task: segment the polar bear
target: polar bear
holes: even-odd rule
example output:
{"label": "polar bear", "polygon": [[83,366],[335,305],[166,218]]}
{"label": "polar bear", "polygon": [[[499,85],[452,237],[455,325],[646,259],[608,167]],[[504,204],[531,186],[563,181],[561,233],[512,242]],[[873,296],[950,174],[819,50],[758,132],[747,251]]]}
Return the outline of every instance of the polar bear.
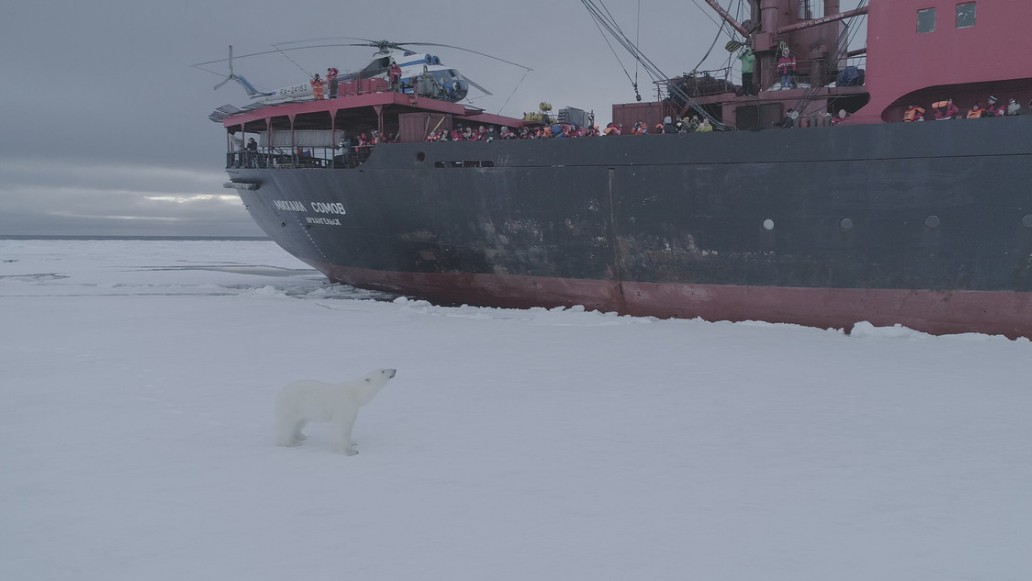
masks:
{"label": "polar bear", "polygon": [[336,384],[313,380],[295,381],[282,388],[277,400],[278,442],[279,446],[298,446],[306,438],[301,431],[308,422],[331,422],[335,425],[338,451],[350,456],[358,453],[351,440],[351,432],[360,407],[370,402],[373,398],[396,374],[396,369],[378,369],[357,380]]}

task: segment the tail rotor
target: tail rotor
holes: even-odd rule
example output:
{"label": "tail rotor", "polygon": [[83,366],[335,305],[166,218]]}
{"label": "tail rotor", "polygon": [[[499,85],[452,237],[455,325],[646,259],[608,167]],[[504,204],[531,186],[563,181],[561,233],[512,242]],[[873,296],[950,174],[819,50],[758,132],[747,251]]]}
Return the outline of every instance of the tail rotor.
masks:
{"label": "tail rotor", "polygon": [[233,46],[229,44],[229,56],[228,60],[229,74],[226,78],[219,83],[214,86],[214,90],[217,90],[231,80],[238,80],[239,78],[234,74],[233,63]]}
{"label": "tail rotor", "polygon": [[230,81],[235,81],[243,87],[249,97],[253,99],[260,97],[270,96],[274,94],[273,92],[263,92],[256,89],[247,79],[242,76],[235,75],[233,67],[233,46],[229,44],[229,53],[228,62],[229,74],[220,82],[214,86],[214,90],[217,90]]}

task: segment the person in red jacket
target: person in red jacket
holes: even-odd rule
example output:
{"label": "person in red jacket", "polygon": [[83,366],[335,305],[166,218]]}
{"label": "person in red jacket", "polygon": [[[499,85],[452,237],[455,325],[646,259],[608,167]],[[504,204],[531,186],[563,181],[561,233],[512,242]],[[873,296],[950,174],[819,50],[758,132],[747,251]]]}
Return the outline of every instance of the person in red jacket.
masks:
{"label": "person in red jacket", "polygon": [[984,108],[985,112],[983,116],[988,117],[1003,117],[1003,107],[999,105],[998,100],[995,96],[990,96],[986,107]]}
{"label": "person in red jacket", "polygon": [[935,120],[948,120],[952,119],[960,113],[959,109],[953,103],[952,99],[947,99],[933,104],[934,114]]}
{"label": "person in red jacket", "polygon": [[777,62],[777,69],[781,79],[780,83],[781,89],[795,88],[796,84],[795,80],[795,76],[797,68],[797,61],[788,48],[784,48]]}
{"label": "person in red jacket", "polygon": [[336,67],[329,67],[327,70],[327,74],[326,79],[329,85],[329,98],[332,99],[336,98],[338,93],[338,85],[339,83],[338,79],[339,71]]}
{"label": "person in red jacket", "polygon": [[397,92],[400,88],[400,80],[402,72],[400,66],[396,62],[392,60],[388,69],[391,92]]}

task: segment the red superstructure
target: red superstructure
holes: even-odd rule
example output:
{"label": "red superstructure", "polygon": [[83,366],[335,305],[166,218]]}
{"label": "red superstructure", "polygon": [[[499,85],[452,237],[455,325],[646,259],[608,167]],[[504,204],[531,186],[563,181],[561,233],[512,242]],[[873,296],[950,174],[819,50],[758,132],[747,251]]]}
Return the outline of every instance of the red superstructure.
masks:
{"label": "red superstructure", "polygon": [[[660,84],[663,101],[614,105],[614,120],[625,125],[642,119],[652,125],[666,117],[694,116],[701,109],[726,126],[741,129],[763,128],[781,124],[791,108],[798,117],[794,127],[824,126],[844,111],[850,123],[900,122],[909,104],[917,105],[931,112],[931,104],[949,98],[963,111],[996,95],[1002,105],[1013,99],[1024,106],[1032,97],[1032,58],[1028,58],[1027,22],[1032,21],[1032,1],[1021,0],[861,0],[852,9],[842,10],[840,0],[750,0],[748,18],[739,22],[720,6],[719,0],[705,0],[745,41],[728,43],[729,50],[744,44],[756,54],[756,67],[753,80],[759,91],[750,96],[727,80],[727,71],[697,71]],[[782,50],[787,49],[799,65],[792,86],[783,87],[776,66]],[[863,45],[862,17],[867,17],[866,47],[850,49],[850,45]],[[860,76],[845,84],[842,73],[847,69]]]}
{"label": "red superstructure", "polygon": [[871,0],[868,12],[867,88],[871,98],[869,104],[856,112],[856,121],[893,122],[901,119],[902,113],[911,102],[926,108],[934,101],[950,98],[963,110],[992,96],[1004,99],[1015,98],[1024,105],[1032,96],[1028,91],[1032,75],[1032,59],[1029,54],[1028,24],[1032,19],[1032,3],[1027,0]]}
{"label": "red superstructure", "polygon": [[[316,129],[329,131],[321,146],[332,147],[339,132],[346,131],[353,135],[373,130],[394,135],[401,141],[423,141],[428,129],[451,129],[455,120],[469,124],[517,127],[523,124],[520,120],[491,114],[456,103],[452,103],[395,92],[387,92],[386,82],[368,87],[369,92],[343,92],[335,99],[295,101],[234,113],[223,121],[229,137],[238,132],[269,133],[277,131],[290,138],[275,146],[286,147],[314,144],[297,142],[297,132]],[[273,147],[274,143],[266,143],[269,148]]]}

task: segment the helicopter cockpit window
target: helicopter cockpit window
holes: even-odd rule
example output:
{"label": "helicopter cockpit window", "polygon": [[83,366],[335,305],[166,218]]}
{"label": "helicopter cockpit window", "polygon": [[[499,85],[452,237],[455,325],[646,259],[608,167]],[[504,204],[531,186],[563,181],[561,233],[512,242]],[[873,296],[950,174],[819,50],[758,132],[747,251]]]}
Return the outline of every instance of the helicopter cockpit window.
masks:
{"label": "helicopter cockpit window", "polygon": [[433,79],[435,88],[442,92],[444,98],[453,101],[457,101],[465,98],[468,92],[468,82],[454,69],[435,70],[429,73]]}
{"label": "helicopter cockpit window", "polygon": [[362,70],[362,73],[373,74],[378,74],[390,66],[390,57],[382,57],[374,60]]}

